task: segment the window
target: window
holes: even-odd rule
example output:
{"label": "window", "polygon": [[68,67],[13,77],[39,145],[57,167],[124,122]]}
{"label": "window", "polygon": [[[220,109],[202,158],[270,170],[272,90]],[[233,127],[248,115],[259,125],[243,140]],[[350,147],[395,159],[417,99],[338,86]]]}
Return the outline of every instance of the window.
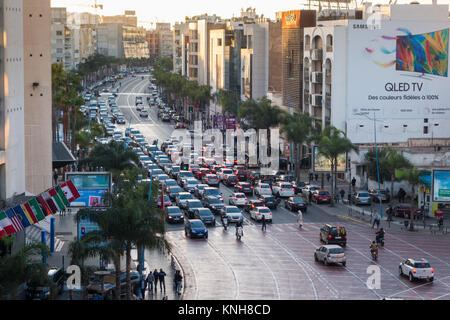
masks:
{"label": "window", "polygon": [[222,39],[220,38],[221,39],[217,39],[217,46],[222,46]]}
{"label": "window", "polygon": [[58,36],[62,36],[62,31],[56,31],[56,35]]}
{"label": "window", "polygon": [[424,134],[428,134],[428,126],[424,126],[423,128],[423,132]]}
{"label": "window", "polygon": [[247,38],[247,48],[249,49],[253,49],[252,42],[252,37],[250,34]]}
{"label": "window", "polygon": [[426,117],[424,120],[424,123],[428,123],[428,119]]}

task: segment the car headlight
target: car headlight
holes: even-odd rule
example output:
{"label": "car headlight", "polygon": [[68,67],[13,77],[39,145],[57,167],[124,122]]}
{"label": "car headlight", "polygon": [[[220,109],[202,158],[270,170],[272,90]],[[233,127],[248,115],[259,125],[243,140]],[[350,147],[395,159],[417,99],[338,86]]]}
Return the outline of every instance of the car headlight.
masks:
{"label": "car headlight", "polygon": [[168,216],[169,219],[172,219],[172,216]]}

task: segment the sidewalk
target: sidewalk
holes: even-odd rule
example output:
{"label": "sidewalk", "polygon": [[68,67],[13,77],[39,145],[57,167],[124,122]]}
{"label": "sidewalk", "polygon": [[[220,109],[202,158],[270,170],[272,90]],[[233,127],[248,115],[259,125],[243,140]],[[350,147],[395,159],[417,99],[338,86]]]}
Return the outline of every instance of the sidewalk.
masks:
{"label": "sidewalk", "polygon": [[[59,238],[64,244],[59,251],[53,253],[47,257],[47,265],[50,267],[57,267],[66,269],[70,264],[70,257],[68,253],[69,245],[77,235],[77,226],[74,218],[76,214],[76,209],[71,212],[64,215],[55,215],[55,236]],[[173,285],[173,281],[175,273],[175,269],[171,266],[171,254],[164,253],[157,249],[147,250],[144,258],[152,272],[156,269],[160,270],[162,268],[166,275],[165,280],[166,288],[166,292],[161,292],[159,282],[157,292],[150,293],[146,291],[145,300],[162,300],[165,296],[169,300],[179,300],[183,298],[183,293],[180,297],[177,293]],[[99,257],[86,260],[85,265],[90,266],[99,267]],[[69,300],[69,293],[66,287],[63,292],[56,300]],[[82,292],[74,291],[74,300],[83,300]],[[183,270],[174,259],[176,270],[181,270],[183,278],[183,282],[182,293],[185,286]],[[121,260],[121,265],[124,270],[126,260],[125,255]],[[132,271],[136,271],[136,266],[132,262]]]}

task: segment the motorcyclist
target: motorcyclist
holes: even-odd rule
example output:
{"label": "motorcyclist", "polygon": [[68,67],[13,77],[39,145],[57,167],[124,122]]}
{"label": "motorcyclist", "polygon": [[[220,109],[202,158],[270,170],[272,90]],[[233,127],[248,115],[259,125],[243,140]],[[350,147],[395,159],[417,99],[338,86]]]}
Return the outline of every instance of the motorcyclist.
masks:
{"label": "motorcyclist", "polygon": [[379,243],[381,239],[383,239],[385,234],[385,230],[384,232],[383,228],[379,228],[381,229],[376,233],[376,242]]}
{"label": "motorcyclist", "polygon": [[236,230],[236,235],[237,235],[239,228],[243,229],[242,223],[243,222],[240,221],[236,222],[236,226],[235,224]]}
{"label": "motorcyclist", "polygon": [[378,251],[378,247],[375,241],[374,240],[370,246],[370,249],[371,253],[376,252]]}
{"label": "motorcyclist", "polygon": [[221,217],[221,221],[224,227],[225,229],[228,224],[228,219],[225,213],[223,213]]}

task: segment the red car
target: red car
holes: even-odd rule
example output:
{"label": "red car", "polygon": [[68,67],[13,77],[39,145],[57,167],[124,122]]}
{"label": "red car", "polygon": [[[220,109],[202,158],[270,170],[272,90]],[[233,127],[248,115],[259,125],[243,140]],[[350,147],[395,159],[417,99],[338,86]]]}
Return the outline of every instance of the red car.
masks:
{"label": "red car", "polygon": [[206,175],[211,174],[210,170],[207,168],[199,168],[194,174],[195,178],[200,179],[198,180],[202,180],[202,178]]}
{"label": "red car", "polygon": [[189,167],[189,171],[191,171],[195,176],[195,173],[199,171],[200,170],[200,166],[196,164],[191,164]]}
{"label": "red car", "polygon": [[[167,207],[172,205],[172,203],[169,197],[170,196],[164,195],[164,207]],[[156,205],[161,208],[162,207],[161,202],[161,197],[160,195],[156,201]]]}
{"label": "red car", "polygon": [[394,215],[397,216],[408,218],[409,218],[411,211],[411,205],[407,203],[403,203],[398,205],[393,208],[394,212]]}
{"label": "red car", "polygon": [[186,129],[186,124],[179,122],[175,125],[175,129]]}
{"label": "red car", "polygon": [[312,196],[312,201],[316,202],[317,204],[322,203],[331,203],[331,197],[330,193],[326,190],[315,190]]}

